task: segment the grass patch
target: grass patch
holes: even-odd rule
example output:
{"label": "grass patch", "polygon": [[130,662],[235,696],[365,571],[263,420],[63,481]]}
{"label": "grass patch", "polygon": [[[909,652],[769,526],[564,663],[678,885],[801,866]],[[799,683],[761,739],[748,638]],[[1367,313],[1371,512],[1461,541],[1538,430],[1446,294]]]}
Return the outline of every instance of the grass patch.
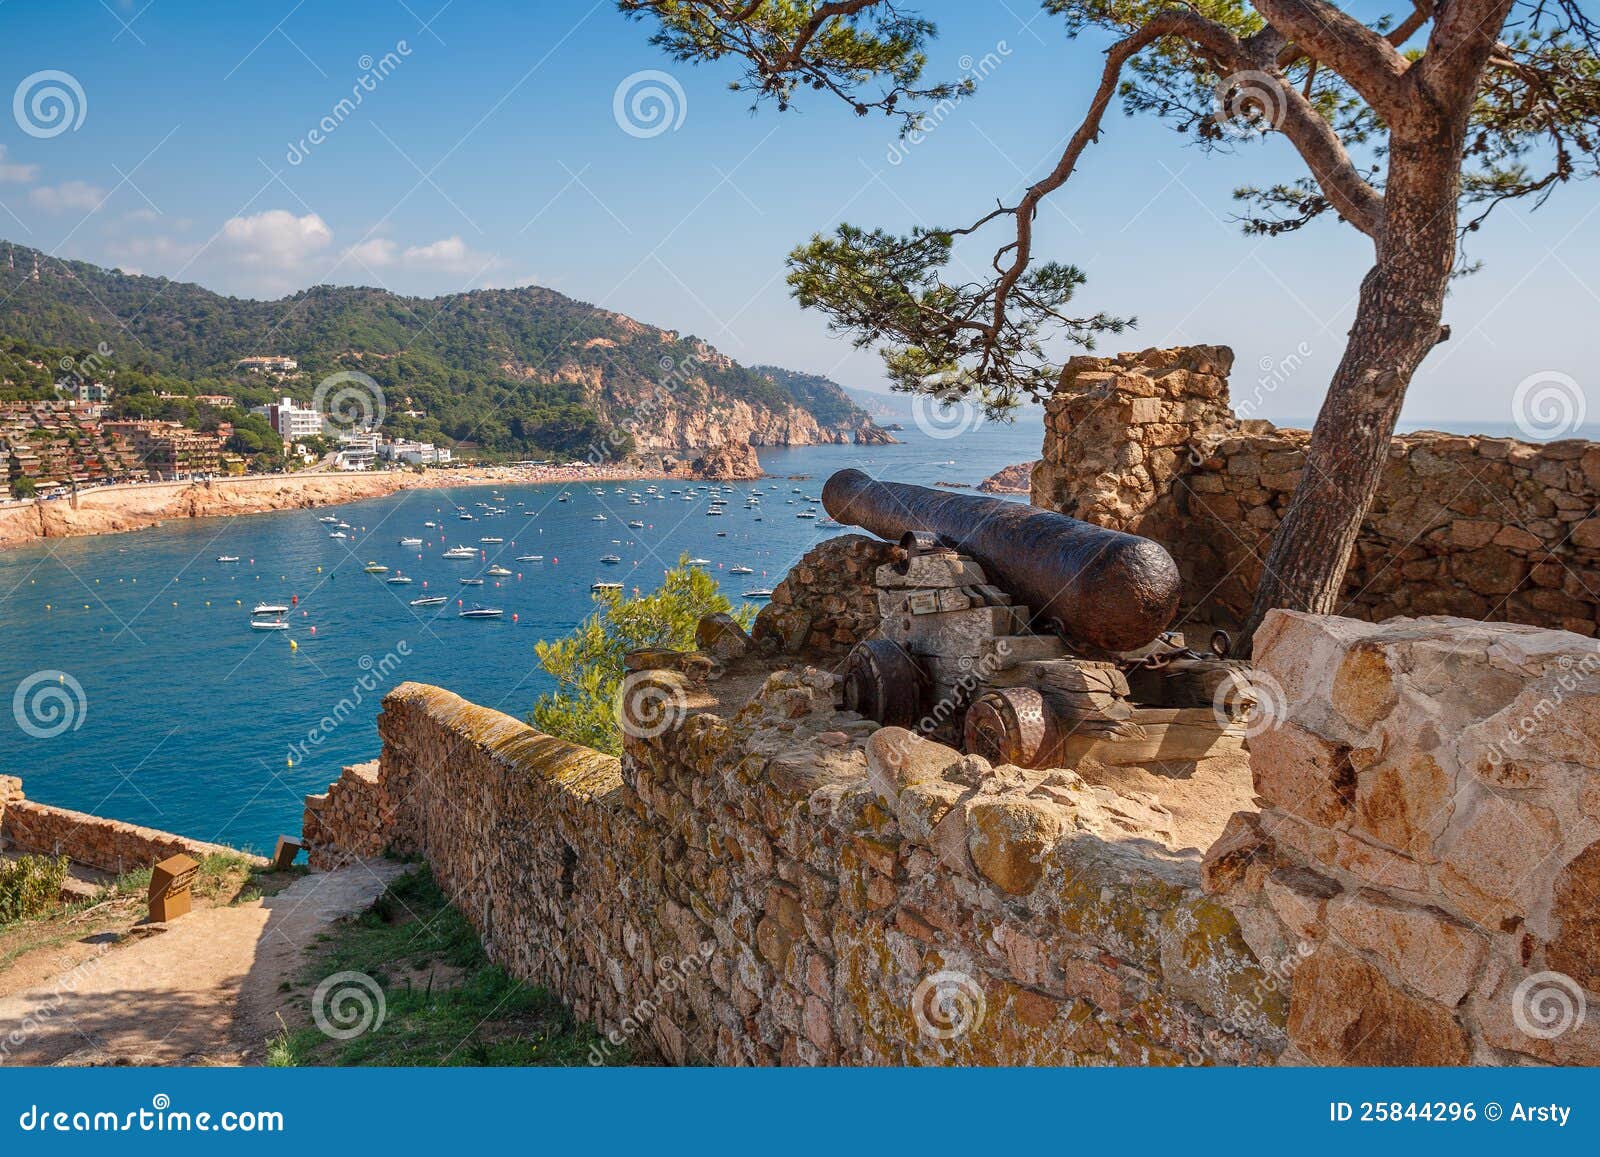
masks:
{"label": "grass patch", "polygon": [[[488,960],[471,925],[441,892],[425,865],[397,880],[366,913],[341,923],[330,933],[295,987],[303,993],[308,1021],[318,984],[335,973],[348,972],[369,976],[382,992],[383,1021],[349,1041],[331,1038],[313,1023],[294,1030],[287,1026],[268,1046],[268,1065],[393,1066],[498,1066],[585,1065],[603,1040],[592,1026],[579,1023],[568,1008],[548,991],[516,980]],[[614,1049],[606,1064],[628,1063],[623,1051]],[[330,1015],[338,1002],[324,1002]]]}

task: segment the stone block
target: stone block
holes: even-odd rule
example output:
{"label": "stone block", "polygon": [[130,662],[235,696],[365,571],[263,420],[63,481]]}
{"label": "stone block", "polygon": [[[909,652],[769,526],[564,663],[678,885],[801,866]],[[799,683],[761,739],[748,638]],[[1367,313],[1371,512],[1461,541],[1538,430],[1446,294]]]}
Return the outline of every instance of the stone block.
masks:
{"label": "stone block", "polygon": [[1487,941],[1468,925],[1435,908],[1417,906],[1392,899],[1380,892],[1364,889],[1357,893],[1337,897],[1328,906],[1328,929],[1332,937],[1345,947],[1360,950],[1385,963],[1390,977],[1449,1008],[1458,1005],[1469,992],[1488,951]]}
{"label": "stone block", "polygon": [[1410,996],[1391,984],[1378,969],[1354,955],[1325,943],[1294,971],[1288,1027],[1290,1042],[1314,1064],[1377,1066],[1445,1066],[1466,1064],[1471,1054],[1466,1031],[1449,1011],[1434,1003]]}
{"label": "stone block", "polygon": [[875,573],[875,585],[882,590],[909,590],[925,588],[955,588],[985,584],[989,581],[982,568],[973,560],[961,557],[950,557],[942,555],[914,555],[906,561],[904,574],[893,564],[879,566]]}
{"label": "stone block", "polygon": [[970,804],[968,849],[973,862],[986,879],[1005,892],[1018,895],[1032,891],[1044,871],[1043,858],[1066,828],[1064,814],[1058,806],[1031,799],[985,798]]}

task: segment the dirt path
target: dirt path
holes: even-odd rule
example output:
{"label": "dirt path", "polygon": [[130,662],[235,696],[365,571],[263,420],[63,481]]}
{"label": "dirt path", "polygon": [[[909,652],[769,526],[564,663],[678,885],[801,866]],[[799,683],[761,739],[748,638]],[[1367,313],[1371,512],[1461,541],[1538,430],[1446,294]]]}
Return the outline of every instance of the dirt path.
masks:
{"label": "dirt path", "polygon": [[64,973],[0,1001],[0,1064],[216,1064],[261,1063],[267,1040],[279,1029],[275,1013],[290,997],[280,986],[298,971],[305,951],[333,921],[364,911],[407,866],[377,859],[306,877],[274,896],[232,906],[199,910],[168,925],[134,931],[134,938],[93,952]]}

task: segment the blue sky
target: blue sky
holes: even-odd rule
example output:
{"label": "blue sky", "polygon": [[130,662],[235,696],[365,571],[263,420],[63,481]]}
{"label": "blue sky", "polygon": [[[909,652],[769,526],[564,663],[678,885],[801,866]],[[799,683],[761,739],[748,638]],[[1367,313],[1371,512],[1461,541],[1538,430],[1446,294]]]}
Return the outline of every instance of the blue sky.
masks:
{"label": "blue sky", "polygon": [[[827,373],[851,386],[881,387],[881,365],[791,302],[783,282],[783,257],[795,243],[842,220],[893,227],[967,221],[1045,172],[1072,128],[1099,73],[1098,43],[1066,40],[1058,23],[1024,0],[922,0],[916,6],[941,24],[929,71],[942,77],[983,70],[981,89],[896,161],[892,122],[858,118],[817,94],[783,115],[726,89],[732,66],[693,68],[666,61],[608,0],[302,0],[226,4],[170,0],[3,0],[0,4],[0,97],[45,69],[68,73],[83,90],[82,124],[53,136],[30,135],[14,117],[0,115],[0,236],[70,257],[198,282],[223,292],[272,297],[318,282],[373,284],[416,295],[536,282],[652,323],[703,336],[736,358]],[[1283,141],[1256,142],[1230,156],[1205,155],[1163,124],[1111,114],[1106,135],[1039,220],[1037,250],[1081,265],[1090,277],[1081,304],[1140,319],[1112,348],[1214,341],[1236,348],[1235,398],[1273,378],[1256,414],[1283,421],[1313,415],[1340,349],[1370,248],[1352,229],[1329,222],[1287,239],[1246,239],[1230,219],[1232,187],[1292,178],[1302,171]],[[1504,206],[1472,247],[1486,270],[1458,284],[1447,310],[1456,337],[1431,356],[1408,398],[1408,420],[1503,421],[1519,380],[1553,370],[1589,386],[1595,367],[1600,227],[1595,188],[1571,186],[1539,212]],[[613,113],[620,84],[647,69],[669,74],[674,128],[626,132]],[[333,110],[387,53],[394,62],[347,116]],[[291,159],[319,120],[333,114],[338,127]]]}

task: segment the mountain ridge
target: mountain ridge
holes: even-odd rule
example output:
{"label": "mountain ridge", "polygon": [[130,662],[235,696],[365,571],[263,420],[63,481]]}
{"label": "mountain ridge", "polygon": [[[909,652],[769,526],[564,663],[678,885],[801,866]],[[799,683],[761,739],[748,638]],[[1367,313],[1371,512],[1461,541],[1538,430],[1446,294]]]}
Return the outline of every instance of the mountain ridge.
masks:
{"label": "mountain ridge", "polygon": [[[270,301],[220,295],[198,284],[112,270],[0,241],[0,336],[51,348],[111,351],[95,369],[113,383],[118,370],[181,377],[203,392],[227,392],[250,404],[279,391],[306,400],[318,380],[343,369],[369,374],[384,392],[387,431],[505,455],[546,453],[561,457],[679,455],[732,443],[778,445],[884,440],[889,436],[833,382],[772,367],[765,371],[741,365],[697,337],[659,328],[539,286],[471,291],[430,298],[408,297],[369,287],[316,286]],[[301,371],[284,380],[242,375],[233,368],[242,358],[267,355],[294,357]]]}

